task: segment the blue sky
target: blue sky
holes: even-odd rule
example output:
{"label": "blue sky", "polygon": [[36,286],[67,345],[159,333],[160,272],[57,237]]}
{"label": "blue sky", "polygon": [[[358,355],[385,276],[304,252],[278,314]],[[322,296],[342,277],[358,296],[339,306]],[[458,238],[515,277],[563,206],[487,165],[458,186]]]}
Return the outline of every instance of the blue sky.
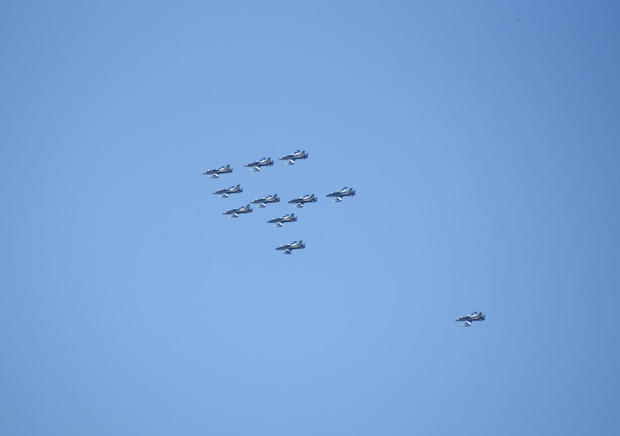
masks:
{"label": "blue sky", "polygon": [[[432,2],[177,2],[107,2],[98,6],[84,2],[4,2],[0,8],[0,162],[2,291],[0,295],[0,433],[10,435],[440,435],[474,432],[478,435],[616,434],[618,426],[619,354],[619,163],[619,6],[613,2]],[[296,212],[300,221],[278,230],[265,221],[293,210],[285,201],[231,221],[221,212],[276,191],[285,200],[307,193],[317,193],[320,201]],[[242,164],[266,155],[275,158],[301,147],[311,156],[292,168],[280,163],[253,175]],[[485,311],[488,320],[465,330],[454,317],[475,310]],[[323,196],[345,185],[356,187],[358,195],[337,205]],[[289,257],[273,250],[277,245],[303,238],[308,248]],[[229,162],[235,171],[214,181],[200,172]],[[211,192],[240,182],[244,194],[221,200]]]}

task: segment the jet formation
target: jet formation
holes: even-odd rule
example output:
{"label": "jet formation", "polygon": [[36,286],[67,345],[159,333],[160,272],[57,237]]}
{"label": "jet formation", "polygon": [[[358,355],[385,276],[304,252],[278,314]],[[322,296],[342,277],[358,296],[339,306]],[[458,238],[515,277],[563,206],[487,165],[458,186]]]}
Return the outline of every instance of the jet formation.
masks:
{"label": "jet formation", "polygon": [[[256,198],[246,205],[238,208],[228,210],[222,213],[236,219],[241,215],[254,212],[251,205],[256,205],[260,208],[265,208],[270,204],[279,203],[280,201],[278,194],[273,194],[264,197]],[[295,152],[281,156],[279,159],[289,165],[295,165],[298,160],[306,160],[310,155],[304,150],[296,150]],[[265,167],[273,166],[274,162],[271,157],[264,157],[258,160],[249,162],[244,165],[247,168],[251,168],[251,172],[258,172]],[[295,222],[299,219],[294,213],[289,213],[282,216],[270,219],[267,222],[279,228],[284,227],[285,224]],[[353,188],[345,187],[339,190],[330,193],[326,196],[333,198],[335,202],[341,202],[344,197],[353,197],[356,193]],[[293,204],[298,208],[303,208],[306,203],[314,203],[318,200],[315,194],[307,194],[288,201],[288,204]],[[223,198],[228,198],[233,194],[243,193],[244,191],[240,184],[220,189],[212,193]],[[282,251],[286,254],[291,254],[294,250],[303,249],[306,245],[301,240],[278,246],[276,250]],[[223,174],[232,173],[232,169],[230,164],[203,172],[203,174],[216,178]]]}
{"label": "jet formation", "polygon": [[470,327],[474,321],[484,321],[486,317],[483,313],[474,311],[471,314],[458,317],[456,320],[458,322],[464,322],[463,326],[466,327]]}

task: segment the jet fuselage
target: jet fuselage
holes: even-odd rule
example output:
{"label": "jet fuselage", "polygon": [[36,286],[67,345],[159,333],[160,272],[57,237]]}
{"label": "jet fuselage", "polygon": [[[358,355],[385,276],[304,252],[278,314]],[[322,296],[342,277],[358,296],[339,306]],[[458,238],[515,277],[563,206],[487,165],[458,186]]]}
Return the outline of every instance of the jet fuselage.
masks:
{"label": "jet fuselage", "polygon": [[251,168],[255,171],[259,171],[261,167],[272,166],[273,162],[271,158],[263,158],[259,160],[258,161],[250,162],[245,165],[245,167]]}
{"label": "jet fuselage", "polygon": [[232,173],[232,169],[229,164],[215,169],[208,170],[204,172],[203,171],[203,175],[211,175],[212,178],[218,178],[220,174]]}
{"label": "jet fuselage", "polygon": [[310,195],[306,195],[302,197],[296,198],[287,202],[290,204],[297,204],[297,207],[302,207],[306,203],[312,203],[317,201],[317,199],[314,194]]}
{"label": "jet fuselage", "polygon": [[300,241],[295,241],[289,244],[285,244],[280,246],[275,249],[277,250],[283,250],[285,255],[286,254],[291,254],[292,250],[305,248],[305,245],[302,240],[298,240]]}
{"label": "jet fuselage", "polygon": [[214,192],[213,194],[216,195],[222,195],[222,197],[228,197],[229,194],[239,193],[243,192],[243,189],[239,185],[235,186],[232,186],[228,188],[220,189]]}
{"label": "jet fuselage", "polygon": [[239,214],[250,213],[252,212],[252,209],[249,204],[245,206],[240,208],[227,210],[227,211],[222,213],[225,215],[229,215],[232,217],[230,218],[235,218],[239,216]]}
{"label": "jet fuselage", "polygon": [[260,207],[265,208],[267,204],[272,203],[280,202],[280,199],[277,194],[274,194],[274,195],[263,198],[256,199],[251,202],[253,204],[258,204],[259,206]]}
{"label": "jet fuselage", "polygon": [[344,197],[355,196],[356,192],[353,188],[349,188],[345,187],[340,190],[332,192],[326,195],[328,197],[335,197],[335,201],[340,202]]}

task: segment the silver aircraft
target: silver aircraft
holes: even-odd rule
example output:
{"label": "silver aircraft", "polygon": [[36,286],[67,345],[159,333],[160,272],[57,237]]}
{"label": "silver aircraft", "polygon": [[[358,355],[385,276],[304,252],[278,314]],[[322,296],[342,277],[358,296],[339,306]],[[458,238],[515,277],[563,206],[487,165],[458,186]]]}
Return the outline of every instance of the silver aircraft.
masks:
{"label": "silver aircraft", "polygon": [[463,326],[467,327],[471,326],[473,321],[484,321],[485,319],[485,315],[480,312],[473,311],[471,314],[462,316],[456,319],[457,322],[464,322]]}
{"label": "silver aircraft", "polygon": [[214,169],[208,170],[202,173],[204,175],[211,175],[211,178],[219,178],[220,173],[221,174],[232,173],[232,169],[228,163],[226,166],[224,166]]}
{"label": "silver aircraft", "polygon": [[305,202],[306,203],[310,203],[318,201],[314,194],[310,195],[307,194],[302,197],[296,198],[288,202],[288,203],[292,204],[296,204],[296,207],[300,208],[304,207]]}
{"label": "silver aircraft", "polygon": [[304,150],[305,151],[296,150],[294,153],[288,154],[281,157],[280,156],[280,160],[283,160],[288,161],[286,165],[294,165],[296,160],[300,159],[304,159],[308,158],[309,154]]}
{"label": "silver aircraft", "polygon": [[252,168],[252,172],[256,172],[261,170],[259,169],[262,167],[268,166],[272,166],[273,162],[271,158],[266,158],[264,157],[260,159],[260,160],[247,163],[244,167]]}
{"label": "silver aircraft", "polygon": [[337,202],[341,202],[343,199],[343,197],[352,196],[356,195],[356,191],[352,188],[344,187],[343,188],[337,191],[332,192],[329,194],[327,194],[327,197],[335,197],[334,201]]}
{"label": "silver aircraft", "polygon": [[294,213],[292,213],[278,218],[274,218],[268,221],[268,223],[275,223],[274,227],[283,227],[285,222],[286,223],[297,221],[297,218]]}
{"label": "silver aircraft", "polygon": [[228,198],[230,194],[239,193],[240,193],[244,190],[240,187],[239,183],[238,185],[229,187],[230,188],[219,189],[212,194],[216,195],[220,195],[221,197],[219,198]]}
{"label": "silver aircraft", "polygon": [[298,240],[300,241],[294,241],[291,243],[282,245],[276,248],[276,250],[284,250],[284,254],[291,254],[292,250],[305,248],[305,245],[302,240]]}
{"label": "silver aircraft", "polygon": [[230,215],[232,219],[233,218],[237,218],[240,214],[248,213],[250,213],[253,211],[249,203],[245,206],[240,208],[227,210],[227,211],[222,214],[226,215]]}
{"label": "silver aircraft", "polygon": [[261,208],[267,207],[265,206],[269,203],[275,203],[280,201],[280,199],[277,194],[273,194],[273,195],[262,198],[255,199],[250,203],[254,204],[258,204]]}

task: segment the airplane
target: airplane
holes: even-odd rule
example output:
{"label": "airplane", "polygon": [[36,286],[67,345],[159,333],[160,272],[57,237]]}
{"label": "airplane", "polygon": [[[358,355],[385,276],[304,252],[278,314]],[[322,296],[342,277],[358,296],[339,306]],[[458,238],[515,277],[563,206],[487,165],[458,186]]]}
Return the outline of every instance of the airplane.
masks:
{"label": "airplane", "polygon": [[468,315],[462,316],[456,319],[457,323],[462,321],[464,322],[463,326],[467,327],[471,326],[473,321],[484,321],[486,317],[485,316],[485,315],[480,312],[475,311]]}
{"label": "airplane", "polygon": [[276,250],[284,250],[284,254],[291,254],[292,250],[305,248],[305,245],[302,240],[298,240],[300,241],[294,241],[291,243],[282,245],[276,248]]}
{"label": "airplane", "polygon": [[297,221],[297,218],[294,213],[291,213],[279,218],[274,218],[268,221],[268,223],[275,223],[275,227],[283,227],[284,223],[292,222]]}
{"label": "airplane", "polygon": [[343,187],[343,188],[337,191],[331,192],[332,193],[325,195],[328,197],[335,197],[334,201],[337,202],[341,202],[343,198],[343,197],[352,196],[356,195],[356,191],[352,188]]}
{"label": "airplane", "polygon": [[296,202],[296,207],[300,208],[304,207],[304,204],[307,203],[315,202],[318,200],[317,199],[314,194],[310,195],[307,194],[302,197],[296,198],[288,202],[288,203],[295,204]]}
{"label": "airplane", "polygon": [[253,211],[249,203],[245,206],[240,208],[227,210],[227,211],[222,214],[226,215],[230,215],[232,219],[233,218],[238,218],[239,214],[250,213]]}
{"label": "airplane", "polygon": [[255,199],[250,203],[254,204],[258,204],[261,208],[267,207],[265,206],[269,203],[273,203],[281,201],[277,194],[273,194],[273,195],[262,198]]}
{"label": "airplane", "polygon": [[264,157],[257,161],[251,162],[250,162],[245,165],[245,167],[253,168],[251,172],[255,172],[260,171],[260,168],[266,166],[272,166],[273,162],[271,158],[266,158]]}
{"label": "airplane", "polygon": [[224,166],[214,169],[208,170],[202,173],[204,175],[211,175],[211,178],[219,178],[220,173],[221,174],[232,173],[232,169],[228,163],[226,166]]}
{"label": "airplane", "polygon": [[239,184],[236,186],[232,186],[228,188],[220,189],[213,193],[215,195],[221,195],[221,198],[228,198],[229,194],[240,193],[243,191]]}
{"label": "airplane", "polygon": [[304,159],[308,158],[309,154],[304,150],[305,151],[296,150],[294,153],[288,154],[281,157],[280,156],[280,160],[288,160],[287,165],[294,165],[296,160],[299,159]]}

